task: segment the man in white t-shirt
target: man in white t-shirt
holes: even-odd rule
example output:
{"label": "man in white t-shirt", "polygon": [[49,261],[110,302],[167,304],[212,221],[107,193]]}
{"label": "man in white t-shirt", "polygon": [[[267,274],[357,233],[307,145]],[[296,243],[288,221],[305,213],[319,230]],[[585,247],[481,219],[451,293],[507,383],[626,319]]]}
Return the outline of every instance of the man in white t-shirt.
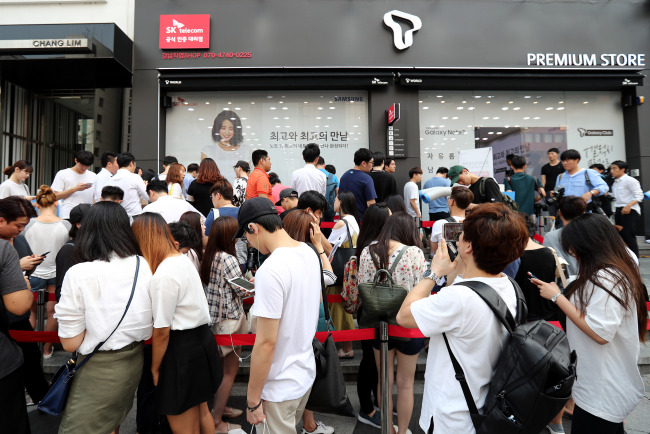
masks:
{"label": "man in white t-shirt", "polygon": [[[494,289],[507,305],[511,313],[516,317],[517,296],[512,283],[502,272],[509,263],[521,256],[528,241],[528,232],[522,219],[502,203],[477,205],[463,222],[464,229],[457,244],[460,260],[450,262],[443,238],[431,265],[431,269],[426,271],[422,280],[407,296],[397,316],[398,325],[410,328],[418,328],[430,341],[425,373],[424,394],[419,424],[425,433],[475,433],[467,404],[453,368],[442,333],[446,334],[451,350],[463,369],[473,398],[479,411],[484,405],[493,371],[509,334],[486,303],[471,289],[462,282],[473,280],[485,283]],[[442,289],[437,294],[431,295],[434,285],[441,282],[441,276],[451,276],[459,274],[451,286]]]}
{"label": "man in white t-shirt", "polygon": [[101,193],[103,188],[111,177],[118,171],[119,167],[117,161],[118,154],[111,152],[105,152],[102,154],[101,161],[102,169],[97,175],[94,187],[94,201],[96,202],[100,201],[101,197]]}
{"label": "man in white t-shirt", "polygon": [[144,181],[139,175],[135,174],[136,163],[135,158],[132,154],[127,152],[119,155],[117,159],[119,169],[115,175],[107,182],[106,186],[115,186],[121,188],[124,193],[124,197],[121,203],[120,203],[130,217],[138,215],[143,212],[141,198],[146,203],[149,199],[145,187]]}
{"label": "man in white t-shirt", "polygon": [[407,213],[417,219],[421,219],[421,214],[419,200],[419,189],[417,183],[421,182],[423,173],[422,169],[418,167],[414,167],[409,172],[410,181],[405,184],[404,189],[404,202]]}
{"label": "man in white t-shirt", "polygon": [[248,242],[262,254],[269,255],[257,272],[255,282],[255,302],[254,313],[257,317],[257,333],[252,352],[247,398],[247,421],[256,426],[256,432],[283,433],[295,432],[295,426],[302,416],[316,373],[312,342],[317,326],[321,293],[319,256],[326,261],[327,257],[323,252],[319,255],[308,246],[292,239],[282,227],[282,223],[272,202],[265,197],[249,198],[241,207],[238,216],[239,227],[234,239],[245,236]]}
{"label": "man in white t-shirt", "polygon": [[320,154],[320,150],[317,144],[313,143],[309,143],[304,147],[302,154],[306,165],[302,168],[296,170],[292,173],[290,186],[301,195],[306,191],[313,190],[325,196],[327,178],[325,174],[316,168]]}
{"label": "man in white t-shirt", "polygon": [[160,214],[168,224],[179,221],[180,217],[186,212],[190,211],[200,214],[202,220],[204,220],[204,216],[189,203],[187,201],[169,196],[167,184],[163,181],[152,180],[146,187],[147,192],[151,203],[143,208],[141,212],[154,212]]}
{"label": "man in white t-shirt", "polygon": [[93,186],[96,180],[97,175],[87,169],[94,164],[94,156],[90,151],[80,150],[75,155],[75,165],[71,168],[61,170],[57,172],[51,186],[57,197],[57,200],[62,200],[61,206],[59,212],[59,217],[63,219],[68,219],[71,209],[78,205],[84,203],[93,205],[94,193]]}
{"label": "man in white t-shirt", "polygon": [[465,218],[466,210],[473,201],[474,195],[467,187],[461,186],[452,187],[451,195],[447,198],[447,204],[449,208],[451,216],[448,218],[451,220],[443,219],[437,220],[432,227],[432,232],[430,240],[430,248],[433,256],[436,252],[440,241],[443,236],[444,225],[449,222],[453,221],[458,222],[462,222]]}

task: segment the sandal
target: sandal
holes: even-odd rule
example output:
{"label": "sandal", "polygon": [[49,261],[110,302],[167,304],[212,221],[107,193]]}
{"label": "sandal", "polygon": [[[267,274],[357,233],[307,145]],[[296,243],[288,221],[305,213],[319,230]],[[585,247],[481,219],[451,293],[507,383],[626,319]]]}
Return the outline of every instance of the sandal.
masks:
{"label": "sandal", "polygon": [[239,417],[243,414],[243,410],[229,407],[225,407],[223,414],[222,412],[222,418],[234,419]]}
{"label": "sandal", "polygon": [[354,351],[347,352],[343,352],[343,348],[339,349],[337,354],[339,359],[353,359],[354,357]]}

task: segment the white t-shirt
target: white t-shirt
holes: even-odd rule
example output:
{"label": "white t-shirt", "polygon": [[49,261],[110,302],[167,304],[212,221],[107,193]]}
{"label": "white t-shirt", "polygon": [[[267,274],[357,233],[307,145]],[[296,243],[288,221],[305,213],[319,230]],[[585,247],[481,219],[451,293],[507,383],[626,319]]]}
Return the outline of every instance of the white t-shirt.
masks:
{"label": "white t-shirt", "polygon": [[[74,187],[80,183],[87,183],[94,184],[96,180],[97,175],[87,169],[83,174],[79,174],[71,168],[61,170],[56,174],[51,186],[52,190],[56,192],[62,192]],[[77,205],[84,203],[93,204],[94,194],[94,185],[89,188],[74,193],[68,197],[62,200],[59,212],[59,217],[63,219],[69,218],[70,211]]]}
{"label": "white t-shirt", "polygon": [[257,272],[255,282],[256,289],[254,309],[254,316],[280,320],[273,361],[262,394],[262,399],[273,402],[282,402],[302,397],[312,386],[316,373],[312,344],[318,321],[321,289],[319,261],[315,252],[303,242],[299,247],[278,247],[266,260]]}
{"label": "white t-shirt", "polygon": [[[423,401],[419,422],[421,428],[426,432],[429,428],[432,416],[434,420],[434,434],[461,433],[474,433],[475,431],[460,384],[455,377],[455,373],[442,334],[446,333],[452,351],[462,367],[477,407],[480,411],[484,404],[493,372],[508,336],[506,330],[485,302],[470,288],[462,286],[463,278],[458,277],[452,286],[444,288],[438,293],[417,301],[411,305],[411,310],[418,327],[424,335],[430,337],[430,341],[425,373],[425,381]],[[481,281],[491,286],[506,303],[513,316],[516,314],[516,293],[508,278],[506,276],[497,278],[482,278],[468,279]]]}
{"label": "white t-shirt", "polygon": [[0,200],[10,196],[20,196],[22,197],[27,196],[31,196],[27,185],[22,182],[18,184],[11,180],[12,179],[8,179],[1,184],[0,185]]}
{"label": "white t-shirt", "polygon": [[[585,320],[591,329],[609,344],[600,345],[585,334],[571,321],[567,320],[567,336],[571,349],[576,351],[578,358],[577,375],[572,392],[576,404],[586,411],[598,417],[614,423],[621,423],[643,398],[644,392],[644,384],[637,365],[640,349],[638,337],[636,308],[626,310],[602,288],[589,284],[587,289],[591,294],[586,310]],[[622,297],[621,286],[615,286],[609,274],[604,270],[600,270],[597,275],[597,280],[601,282],[617,296]],[[570,301],[576,305],[576,299],[573,295]]]}
{"label": "white t-shirt", "polygon": [[62,220],[58,222],[46,223],[33,219],[25,228],[23,233],[32,250],[36,254],[41,254],[49,252],[44,261],[37,266],[32,275],[42,279],[50,279],[56,277],[56,256],[61,247],[70,240],[69,233],[71,226],[68,221]]}
{"label": "white t-shirt", "polygon": [[141,199],[148,201],[149,199],[143,179],[138,175],[125,168],[120,168],[116,174],[107,181],[106,185],[115,186],[121,188],[124,192],[124,196],[121,204],[122,206],[130,217],[138,215],[142,213],[143,209],[141,205]]}
{"label": "white t-shirt", "polygon": [[[136,256],[125,258],[113,256],[109,262],[99,260],[75,265],[68,270],[63,281],[60,300],[55,307],[55,316],[58,320],[58,335],[63,338],[72,338],[86,330],[84,339],[78,351],[82,354],[90,354],[97,344],[108,337],[118,323],[123,314],[130,296],[136,267]],[[118,350],[131,343],[147,340],[152,336],[152,313],[149,289],[151,273],[148,263],[141,256],[137,283],[132,301],[127,314],[117,330],[99,351]]]}
{"label": "white t-shirt", "polygon": [[405,184],[404,189],[404,202],[406,209],[407,213],[413,217],[417,216],[416,212],[413,207],[410,200],[415,198],[417,207],[421,214],[419,202],[419,190],[417,184],[414,182],[410,181]]}
{"label": "white t-shirt", "polygon": [[174,198],[185,200],[185,198],[183,194],[183,190],[182,186],[178,183],[170,183],[172,184],[168,184],[168,195]]}
{"label": "white t-shirt", "polygon": [[[430,238],[432,242],[437,243],[441,240],[443,232],[443,228],[446,223],[450,223],[445,219],[439,219],[433,224],[432,229],[432,233]],[[452,216],[458,223],[462,222],[466,217],[458,217]]]}
{"label": "white t-shirt", "polygon": [[159,265],[151,280],[150,288],[154,323],[154,328],[162,328],[169,327],[173,330],[190,330],[209,323],[210,319],[208,304],[200,277],[195,266],[187,256],[182,255],[168,257]]}
{"label": "white t-shirt", "polygon": [[[328,240],[332,245],[337,244],[341,244],[346,242],[348,238],[348,227],[350,236],[354,238],[355,233],[358,235],[360,230],[359,226],[356,220],[353,216],[349,215],[342,218],[348,223],[347,228],[344,223],[343,226],[337,229],[333,229],[328,239]],[[352,245],[349,246],[353,247]]]}
{"label": "white t-shirt", "polygon": [[298,169],[293,172],[291,176],[291,187],[297,191],[300,196],[304,191],[314,190],[325,196],[326,191],[326,181],[327,179],[324,173],[319,170],[312,164],[307,164],[302,168]]}
{"label": "white t-shirt", "polygon": [[110,171],[103,167],[99,173],[98,173],[95,181],[94,190],[94,201],[96,202],[100,201],[101,197],[101,193],[103,188],[111,178],[114,175]]}
{"label": "white t-shirt", "polygon": [[198,213],[203,221],[206,218],[199,212],[188,202],[169,196],[161,196],[156,201],[151,203],[143,208],[141,212],[152,212],[161,214],[167,223],[177,222],[184,213],[189,211]]}

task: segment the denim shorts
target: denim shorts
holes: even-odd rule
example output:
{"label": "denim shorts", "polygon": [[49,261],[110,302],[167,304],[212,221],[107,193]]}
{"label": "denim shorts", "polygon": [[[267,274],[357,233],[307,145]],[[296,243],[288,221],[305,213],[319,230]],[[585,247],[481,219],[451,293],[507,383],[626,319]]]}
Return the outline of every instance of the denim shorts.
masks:
{"label": "denim shorts", "polygon": [[56,278],[44,279],[32,276],[29,276],[29,280],[31,287],[32,292],[42,291],[46,291],[47,286],[56,286]]}

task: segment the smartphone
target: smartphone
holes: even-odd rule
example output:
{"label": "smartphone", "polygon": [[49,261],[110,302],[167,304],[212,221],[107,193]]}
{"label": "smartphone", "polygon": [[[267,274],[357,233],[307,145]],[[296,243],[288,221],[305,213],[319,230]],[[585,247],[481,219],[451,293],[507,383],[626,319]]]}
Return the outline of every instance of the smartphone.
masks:
{"label": "smartphone", "polygon": [[49,250],[48,252],[46,252],[40,255],[42,257],[46,257],[50,252]]}
{"label": "smartphone", "polygon": [[447,223],[443,226],[444,230],[444,237],[446,241],[458,242],[459,237],[463,230],[463,222],[459,223]]}
{"label": "smartphone", "polygon": [[254,284],[249,281],[245,278],[237,277],[238,278],[228,279],[228,282],[245,290],[249,292],[253,292],[255,291],[254,286]]}
{"label": "smartphone", "polygon": [[535,278],[533,279],[541,280],[532,273],[529,271],[528,270],[527,275],[531,278]]}
{"label": "smartphone", "polygon": [[457,256],[458,255],[458,251],[456,247],[453,242],[447,241],[447,245],[448,253],[450,260],[451,261],[453,262]]}

